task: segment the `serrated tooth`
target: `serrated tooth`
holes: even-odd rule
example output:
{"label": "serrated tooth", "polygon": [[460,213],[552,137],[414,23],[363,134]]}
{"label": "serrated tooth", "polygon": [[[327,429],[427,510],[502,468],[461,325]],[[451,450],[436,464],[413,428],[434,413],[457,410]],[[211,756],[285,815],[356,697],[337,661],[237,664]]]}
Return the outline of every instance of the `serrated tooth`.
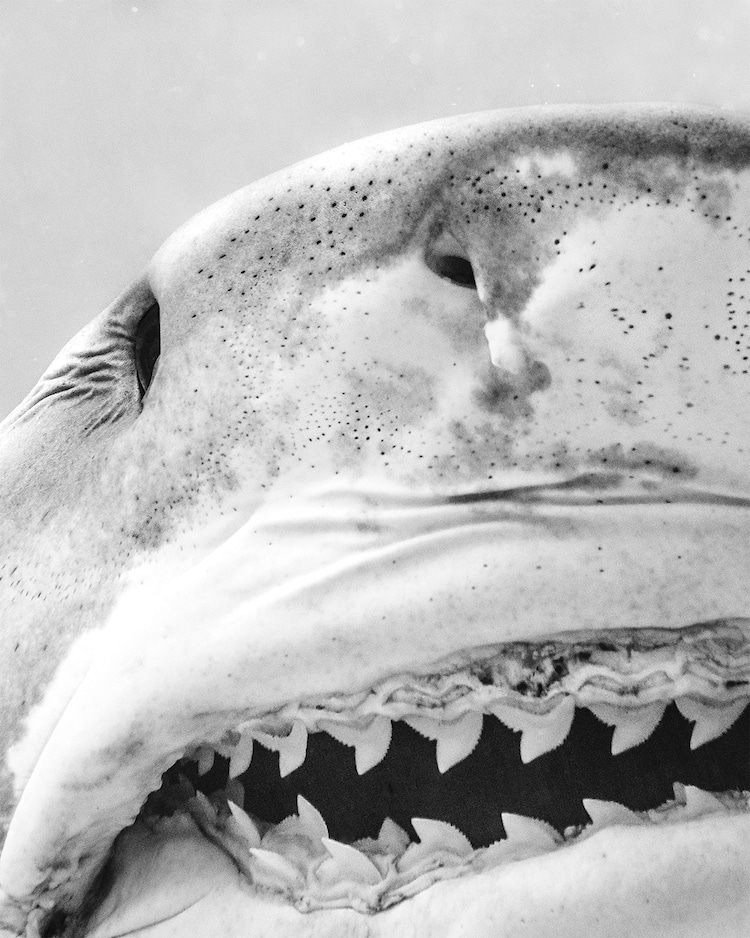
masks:
{"label": "serrated tooth", "polygon": [[381,826],[377,839],[379,843],[383,848],[385,852],[397,857],[401,856],[411,843],[408,833],[389,817],[386,817]]}
{"label": "serrated tooth", "polygon": [[610,704],[595,704],[587,705],[588,709],[602,722],[615,728],[611,743],[611,755],[617,755],[646,741],[657,727],[663,716],[666,706],[666,702],[656,702],[651,704],[635,708],[618,707]]}
{"label": "serrated tooth", "polygon": [[295,866],[283,857],[276,853],[262,848],[249,848],[249,852],[254,861],[254,871],[263,874],[269,874],[274,878],[281,877],[286,880],[296,880],[300,878],[299,872]]}
{"label": "serrated tooth", "polygon": [[329,832],[325,821],[321,813],[308,801],[302,795],[298,795],[297,800],[299,819],[303,832],[313,840],[324,840],[329,837]]}
{"label": "serrated tooth", "polygon": [[556,707],[547,713],[541,714],[531,713],[507,704],[495,704],[490,709],[493,714],[510,729],[521,733],[520,755],[523,763],[527,764],[542,755],[559,747],[568,736],[575,713],[575,703],[573,697],[566,696]]}
{"label": "serrated tooth", "polygon": [[350,845],[325,837],[322,842],[335,862],[339,873],[344,878],[349,878],[355,882],[367,885],[377,885],[382,879],[380,872],[370,859],[358,850]]}
{"label": "serrated tooth", "polygon": [[206,775],[212,768],[214,764],[216,754],[214,749],[208,746],[200,746],[196,755],[198,766],[198,773],[199,777]]}
{"label": "serrated tooth", "polygon": [[728,706],[712,707],[696,699],[688,697],[676,699],[675,704],[684,718],[695,723],[691,737],[690,748],[693,750],[719,737],[729,730],[739,717],[748,704],[747,700],[741,699]]}
{"label": "serrated tooth", "polygon": [[480,739],[483,727],[483,714],[478,712],[468,712],[454,722],[444,724],[445,728],[441,736],[437,739],[436,756],[438,769],[441,774],[468,757],[475,749]]}
{"label": "serrated tooth", "polygon": [[453,721],[440,721],[427,717],[414,716],[406,718],[404,722],[425,737],[436,741],[436,759],[439,772],[444,773],[470,755],[476,747],[481,736],[484,718],[481,712],[470,711]]}
{"label": "serrated tooth", "polygon": [[521,815],[510,813],[502,813],[501,818],[508,843],[512,846],[528,846],[545,850],[557,845],[561,839],[555,830],[550,825],[543,821]]}
{"label": "serrated tooth", "polygon": [[375,717],[368,726],[363,728],[336,723],[332,721],[321,721],[320,728],[344,745],[355,747],[355,763],[358,774],[362,775],[381,762],[390,747],[392,732],[391,719],[380,715]]}
{"label": "serrated tooth", "polygon": [[675,800],[684,805],[681,817],[685,819],[695,818],[725,810],[723,803],[711,793],[694,786],[674,783]]}
{"label": "serrated tooth", "polygon": [[290,733],[286,736],[277,736],[259,731],[253,733],[255,739],[266,748],[279,753],[279,771],[282,778],[287,776],[303,764],[306,756],[308,735],[306,726],[300,720],[294,720]]}
{"label": "serrated tooth", "polygon": [[243,839],[247,844],[248,848],[252,848],[259,847],[261,842],[260,832],[255,823],[243,809],[243,808],[232,801],[228,799],[228,805],[233,819]]}
{"label": "serrated tooth", "polygon": [[426,847],[430,852],[445,851],[461,856],[467,856],[473,852],[473,848],[469,840],[460,830],[450,823],[433,819],[421,818],[412,818],[412,824],[420,840],[420,845]]}
{"label": "serrated tooth", "polygon": [[226,796],[228,801],[231,801],[239,807],[244,808],[244,800],[245,796],[244,787],[238,779],[229,779],[225,787]]}
{"label": "serrated tooth", "polygon": [[641,825],[646,822],[635,813],[620,803],[596,799],[582,799],[583,807],[590,818],[594,829],[602,828],[615,825]]}
{"label": "serrated tooth", "polygon": [[252,736],[248,733],[243,733],[238,743],[231,751],[229,762],[229,778],[233,779],[244,773],[250,766],[252,759],[254,742]]}
{"label": "serrated tooth", "polygon": [[468,856],[474,851],[468,839],[455,827],[448,823],[432,819],[418,818],[412,818],[412,824],[420,840],[420,843],[410,843],[396,865],[400,873],[407,872],[424,861],[432,859],[436,855],[449,853],[463,859]]}

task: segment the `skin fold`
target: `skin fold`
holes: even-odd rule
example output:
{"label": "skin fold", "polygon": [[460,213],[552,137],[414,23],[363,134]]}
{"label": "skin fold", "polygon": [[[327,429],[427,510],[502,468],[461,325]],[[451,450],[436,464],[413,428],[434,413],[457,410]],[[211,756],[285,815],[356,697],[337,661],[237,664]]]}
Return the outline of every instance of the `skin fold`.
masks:
{"label": "skin fold", "polygon": [[[429,672],[435,663],[475,647],[604,629],[678,628],[750,615],[748,560],[750,537],[750,126],[739,117],[668,107],[534,109],[473,115],[408,128],[339,148],[249,186],[204,211],[172,236],[135,283],[68,344],[0,430],[0,736],[6,756],[0,774],[5,843],[0,861],[1,921],[9,935],[35,929],[100,936],[413,935],[738,935],[746,933],[750,880],[747,815],[702,818],[662,831],[612,827],[571,848],[436,885],[375,917],[345,910],[302,914],[244,881],[230,859],[189,828],[168,837],[121,838],[95,911],[76,918],[120,831],[129,826],[164,771],[197,741],[215,739],[241,719],[294,701],[362,690],[395,675]],[[151,377],[142,324],[157,309],[161,356]]]}

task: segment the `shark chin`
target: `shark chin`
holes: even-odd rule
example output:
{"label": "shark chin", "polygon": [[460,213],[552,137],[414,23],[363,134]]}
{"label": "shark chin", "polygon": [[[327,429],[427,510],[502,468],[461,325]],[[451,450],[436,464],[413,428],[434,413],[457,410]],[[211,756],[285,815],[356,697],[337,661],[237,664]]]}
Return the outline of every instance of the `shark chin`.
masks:
{"label": "shark chin", "polygon": [[67,345],[0,429],[1,816],[0,935],[98,938],[384,936],[746,936],[750,902],[750,122],[721,113],[665,105],[504,110],[428,123],[348,144],[244,188],[195,217],[169,239],[134,283]]}

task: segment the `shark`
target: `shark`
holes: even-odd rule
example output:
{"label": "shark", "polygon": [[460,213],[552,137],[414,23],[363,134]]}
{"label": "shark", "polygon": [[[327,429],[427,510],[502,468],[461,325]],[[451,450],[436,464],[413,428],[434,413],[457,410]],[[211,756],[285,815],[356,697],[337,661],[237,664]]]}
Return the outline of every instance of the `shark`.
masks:
{"label": "shark", "polygon": [[750,124],[742,115],[668,105],[512,109],[433,121],[348,144],[254,183],[203,211],[171,236],[130,287],[65,346],[30,393],[0,426],[0,716],[3,846],[0,861],[0,934],[116,938],[311,936],[653,936],[746,935],[750,917]]}

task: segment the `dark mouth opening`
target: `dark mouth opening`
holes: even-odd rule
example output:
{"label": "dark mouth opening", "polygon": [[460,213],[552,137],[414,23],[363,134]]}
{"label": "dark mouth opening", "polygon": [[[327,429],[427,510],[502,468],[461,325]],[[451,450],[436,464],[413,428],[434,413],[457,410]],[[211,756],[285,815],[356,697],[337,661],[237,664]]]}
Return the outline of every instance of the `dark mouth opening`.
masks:
{"label": "dark mouth opening", "polygon": [[[750,787],[750,709],[746,709],[726,733],[693,751],[690,747],[692,727],[673,703],[668,705],[658,726],[646,741],[617,755],[610,754],[613,730],[585,709],[576,709],[571,731],[562,745],[524,765],[519,748],[520,735],[493,717],[486,716],[479,742],[471,754],[441,775],[435,760],[435,744],[401,721],[393,722],[391,745],[383,761],[362,775],[357,775],[353,750],[323,732],[310,733],[305,763],[285,777],[279,777],[279,754],[256,745],[250,767],[238,777],[244,791],[244,809],[264,822],[277,823],[297,812],[297,795],[305,796],[324,816],[332,838],[349,844],[365,837],[376,837],[385,817],[391,818],[416,840],[411,818],[429,818],[449,822],[465,834],[477,850],[505,837],[501,815],[506,812],[544,820],[562,833],[591,823],[581,800],[594,799],[617,802],[636,812],[653,809],[673,800],[676,781],[712,792],[747,791]],[[169,815],[184,803],[185,789],[195,788],[210,797],[220,813],[229,812],[225,803],[230,761],[218,755],[210,771],[199,777],[197,762],[184,758],[165,773],[162,788],[150,796],[144,809],[147,814]]]}

